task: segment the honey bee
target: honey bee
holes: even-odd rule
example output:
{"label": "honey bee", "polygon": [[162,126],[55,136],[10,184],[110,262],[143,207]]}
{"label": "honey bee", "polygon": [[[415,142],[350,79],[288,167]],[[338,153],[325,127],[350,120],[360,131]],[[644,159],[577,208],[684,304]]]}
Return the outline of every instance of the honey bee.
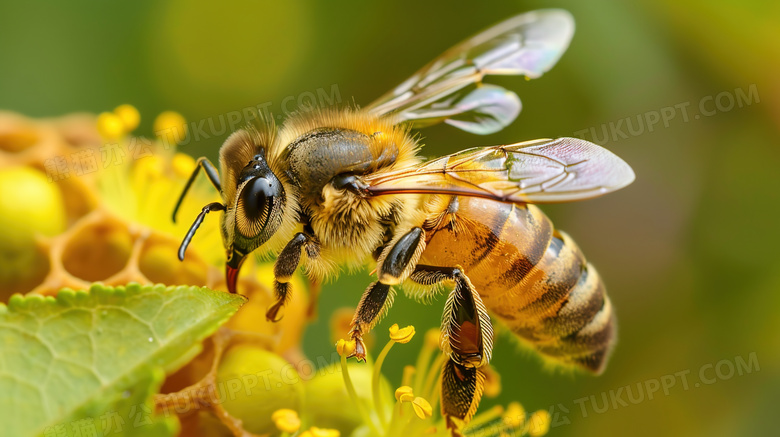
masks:
{"label": "honey bee", "polygon": [[522,106],[516,93],[482,81],[488,75],[521,75],[535,79],[551,68],[567,48],[575,28],[571,14],[560,10],[539,10],[512,17],[451,48],[387,94],[363,108],[316,110],[292,114],[279,128],[271,121],[232,133],[220,150],[220,172],[206,159],[201,157],[178,202],[173,216],[201,168],[224,199],[205,206],[186,235],[179,250],[179,259],[207,213],[222,210],[220,229],[227,253],[226,276],[228,291],[235,293],[239,271],[246,256],[256,250],[277,255],[274,267],[275,303],[267,310],[267,320],[275,321],[291,295],[290,278],[301,264],[316,283],[336,273],[340,266],[358,268],[375,262],[378,279],[369,285],[359,301],[349,335],[356,343],[355,358],[364,360],[366,352],[362,338],[390,308],[396,284],[417,297],[431,297],[443,290],[448,292],[442,319],[441,348],[448,358],[442,368],[441,407],[449,428],[456,431],[471,419],[481,398],[484,379],[483,367],[491,360],[493,341],[491,315],[522,341],[552,360],[598,373],[603,370],[613,342],[615,325],[612,308],[598,273],[567,234],[558,230],[535,204],[566,202],[596,197],[628,185],[635,177],[630,167],[614,154],[590,142],[573,138],[545,139],[470,149],[424,162],[417,154],[421,146],[409,130],[443,122],[470,133],[487,134],[501,130],[516,118]]}

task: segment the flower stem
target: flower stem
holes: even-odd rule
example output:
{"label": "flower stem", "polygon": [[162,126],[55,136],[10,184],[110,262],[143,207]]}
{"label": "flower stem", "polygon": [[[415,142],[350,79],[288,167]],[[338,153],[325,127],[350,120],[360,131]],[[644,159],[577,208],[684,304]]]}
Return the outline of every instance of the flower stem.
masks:
{"label": "flower stem", "polygon": [[383,429],[387,427],[387,419],[384,414],[384,411],[380,394],[381,368],[384,360],[395,343],[395,341],[390,340],[384,347],[377,358],[373,368],[372,385],[372,393],[376,411]]}
{"label": "flower stem", "polygon": [[365,407],[358,397],[348,371],[346,356],[342,354],[341,359],[342,374],[348,394],[355,404],[362,419],[369,427],[373,435],[378,436],[382,436],[379,432]]}
{"label": "flower stem", "polygon": [[423,382],[426,372],[426,370],[429,365],[430,360],[433,353],[433,349],[428,347],[426,343],[424,342],[422,349],[418,357],[415,367],[416,371],[414,377],[413,391],[421,393],[423,388]]}
{"label": "flower stem", "polygon": [[426,399],[431,399],[436,391],[437,391],[434,385],[440,376],[441,369],[447,357],[443,354],[439,354],[428,369],[422,391],[421,392]]}

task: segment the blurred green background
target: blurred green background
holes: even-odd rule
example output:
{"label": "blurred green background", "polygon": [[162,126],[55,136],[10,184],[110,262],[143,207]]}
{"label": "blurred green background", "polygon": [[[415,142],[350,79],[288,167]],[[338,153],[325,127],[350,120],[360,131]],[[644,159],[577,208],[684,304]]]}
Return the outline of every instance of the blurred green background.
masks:
{"label": "blurred green background", "polygon": [[[544,208],[559,228],[569,231],[603,276],[619,318],[619,342],[606,373],[599,378],[550,372],[504,337],[498,339],[493,363],[503,377],[501,397],[483,401],[483,407],[519,399],[528,410],[552,408],[554,435],[772,435],[777,430],[780,399],[780,140],[780,3],[768,1],[651,1],[576,1],[434,2],[169,1],[1,2],[0,12],[0,107],[33,116],[54,116],[76,111],[101,112],[126,102],[137,106],[144,117],[140,133],[151,134],[151,119],[165,109],[180,111],[190,121],[212,119],[219,131],[219,115],[260,104],[281,115],[303,96],[324,94],[343,103],[365,104],[397,84],[451,45],[500,20],[523,11],[552,6],[570,10],[578,24],[571,47],[552,71],[534,82],[511,77],[491,80],[517,92],[525,106],[516,123],[498,134],[480,138],[443,125],[422,131],[426,154],[438,155],[477,145],[508,143],[541,137],[580,136],[606,146],[631,164],[638,174],[634,185],[598,200]],[[307,331],[305,349],[309,354],[330,356],[333,347],[327,336],[327,315],[337,307],[354,306],[370,278],[364,272],[325,286],[318,322]],[[377,330],[383,338],[389,323],[414,324],[419,332],[438,324],[443,298],[426,307],[399,296],[391,313]],[[422,339],[421,334],[410,345],[394,348],[386,372],[398,382],[403,364],[411,364]],[[226,132],[188,143],[182,150],[214,160]],[[641,385],[645,389],[674,374],[675,385],[633,404],[621,387]],[[650,128],[648,122],[665,113],[667,118]],[[630,134],[625,118],[635,120]]]}

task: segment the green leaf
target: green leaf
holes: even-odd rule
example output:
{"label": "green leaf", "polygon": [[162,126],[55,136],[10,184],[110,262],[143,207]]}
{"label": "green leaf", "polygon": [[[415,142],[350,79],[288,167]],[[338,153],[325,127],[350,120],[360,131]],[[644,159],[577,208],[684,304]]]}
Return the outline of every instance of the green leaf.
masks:
{"label": "green leaf", "polygon": [[135,381],[130,389],[119,391],[114,390],[97,397],[62,421],[44,428],[43,433],[44,437],[52,436],[63,437],[90,437],[94,436],[129,437],[174,437],[178,432],[178,422],[172,417],[161,417],[153,414],[154,408],[152,397],[158,390],[164,378],[164,373],[159,369],[138,372],[142,379]]}
{"label": "green leaf", "polygon": [[95,416],[102,409],[121,398],[142,399],[135,404],[141,405],[146,399],[139,396],[159,382],[152,369],[164,368],[178,362],[180,358],[227,320],[246,300],[241,296],[194,287],[131,286],[112,288],[96,285],[88,292],[63,289],[56,298],[14,295],[7,306],[0,304],[0,418],[4,435],[30,436],[39,434],[49,427]]}

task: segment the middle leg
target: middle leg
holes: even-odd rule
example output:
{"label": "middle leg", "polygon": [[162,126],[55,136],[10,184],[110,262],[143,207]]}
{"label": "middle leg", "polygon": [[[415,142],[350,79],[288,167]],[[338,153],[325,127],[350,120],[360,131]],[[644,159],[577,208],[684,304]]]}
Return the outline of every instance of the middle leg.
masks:
{"label": "middle leg", "polygon": [[378,281],[371,283],[362,296],[351,324],[350,336],[356,343],[356,349],[352,356],[364,361],[366,352],[362,337],[376,325],[392,304],[394,293],[391,286],[402,282],[410,275],[425,247],[425,233],[422,228],[416,227],[393,239],[378,259],[377,264]]}

